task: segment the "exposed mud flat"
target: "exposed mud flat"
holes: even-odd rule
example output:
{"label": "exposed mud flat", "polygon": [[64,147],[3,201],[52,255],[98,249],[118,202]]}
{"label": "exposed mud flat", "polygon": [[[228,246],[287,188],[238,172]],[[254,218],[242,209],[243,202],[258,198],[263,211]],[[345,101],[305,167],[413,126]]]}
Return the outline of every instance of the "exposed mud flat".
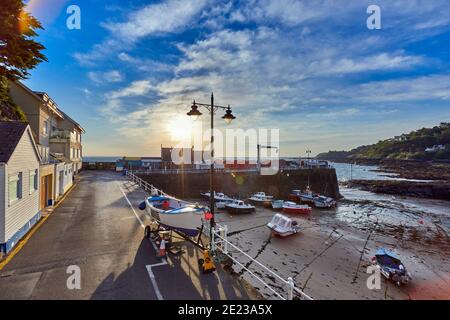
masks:
{"label": "exposed mud flat", "polygon": [[[295,216],[302,228],[300,233],[287,238],[271,237],[269,231],[265,226],[276,211],[257,207],[256,213],[243,215],[230,215],[222,210],[217,213],[216,219],[219,223],[228,225],[230,234],[229,239],[249,254],[284,278],[293,277],[298,288],[303,288],[306,293],[316,299],[450,299],[450,258],[449,221],[450,209],[448,202],[386,197],[362,191],[343,189],[345,198],[335,210],[315,210],[309,215]],[[367,285],[368,275],[366,271],[375,252],[378,247],[393,249],[400,257],[414,278],[409,285],[398,287],[382,278],[380,290],[368,290]],[[236,258],[279,291],[284,289],[284,285],[275,277],[265,272],[256,263],[251,263],[244,256],[236,254]],[[235,264],[234,271],[240,274],[267,298],[276,299],[276,295],[267,289],[239,266]]]}

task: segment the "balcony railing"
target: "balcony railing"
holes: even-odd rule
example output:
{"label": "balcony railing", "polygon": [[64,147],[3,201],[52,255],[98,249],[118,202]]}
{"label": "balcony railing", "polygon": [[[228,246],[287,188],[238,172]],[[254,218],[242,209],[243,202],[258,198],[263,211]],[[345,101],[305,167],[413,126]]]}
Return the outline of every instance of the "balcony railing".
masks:
{"label": "balcony railing", "polygon": [[67,130],[55,130],[57,131],[53,131],[50,136],[51,139],[70,139],[71,137],[71,132]]}

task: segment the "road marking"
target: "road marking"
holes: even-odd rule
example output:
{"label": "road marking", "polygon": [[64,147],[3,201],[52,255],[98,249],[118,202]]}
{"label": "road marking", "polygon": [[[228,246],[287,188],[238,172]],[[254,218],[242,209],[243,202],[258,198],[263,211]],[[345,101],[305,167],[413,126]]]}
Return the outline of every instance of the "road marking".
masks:
{"label": "road marking", "polygon": [[122,188],[118,182],[117,183],[117,184],[125,198],[131,208],[133,212],[140,224],[142,228],[145,228],[145,225],[141,219],[136,212],[130,201]]}
{"label": "road marking", "polygon": [[164,300],[163,296],[162,295],[156,282],[156,279],[154,274],[152,270],[152,267],[154,267],[166,265],[168,264],[165,258],[161,263],[158,263],[150,265],[146,265],[146,268],[147,270],[151,281],[156,295],[159,301],[160,300]]}
{"label": "road marking", "polygon": [[[153,267],[163,266],[164,265],[168,265],[166,258],[162,258],[162,262],[150,265],[146,265],[146,268],[153,286],[156,295],[159,301],[160,300],[164,300],[164,299],[160,291],[156,281],[156,278],[152,270]],[[145,228],[145,225],[136,212],[124,191],[118,182],[117,183],[121,191],[128,203],[140,224],[142,228]],[[156,253],[157,251],[158,253],[158,249],[155,243],[150,239],[149,239]]]}

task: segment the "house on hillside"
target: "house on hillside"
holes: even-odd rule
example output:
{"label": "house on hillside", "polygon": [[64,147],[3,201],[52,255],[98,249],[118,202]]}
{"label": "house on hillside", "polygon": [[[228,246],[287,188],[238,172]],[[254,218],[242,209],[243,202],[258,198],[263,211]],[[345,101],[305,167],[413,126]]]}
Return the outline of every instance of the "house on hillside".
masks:
{"label": "house on hillside", "polygon": [[39,190],[40,186],[39,182],[41,157],[37,146],[34,140],[32,131],[30,127],[27,123],[12,121],[0,121],[0,235],[0,255],[8,253],[21,238],[38,222],[41,217],[41,212],[39,208]]}
{"label": "house on hillside", "polygon": [[434,145],[431,147],[427,147],[425,150],[425,152],[432,153],[440,151],[445,150],[445,145],[440,144],[438,145]]}

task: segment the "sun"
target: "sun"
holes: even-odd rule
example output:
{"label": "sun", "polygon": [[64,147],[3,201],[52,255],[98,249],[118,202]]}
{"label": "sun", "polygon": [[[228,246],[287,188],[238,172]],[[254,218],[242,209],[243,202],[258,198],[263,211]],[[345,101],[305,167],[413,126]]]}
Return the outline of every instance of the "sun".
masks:
{"label": "sun", "polygon": [[189,117],[185,116],[177,116],[169,122],[167,126],[168,132],[170,133],[172,140],[178,141],[188,139],[190,139],[192,134],[192,125],[193,127],[192,121]]}

